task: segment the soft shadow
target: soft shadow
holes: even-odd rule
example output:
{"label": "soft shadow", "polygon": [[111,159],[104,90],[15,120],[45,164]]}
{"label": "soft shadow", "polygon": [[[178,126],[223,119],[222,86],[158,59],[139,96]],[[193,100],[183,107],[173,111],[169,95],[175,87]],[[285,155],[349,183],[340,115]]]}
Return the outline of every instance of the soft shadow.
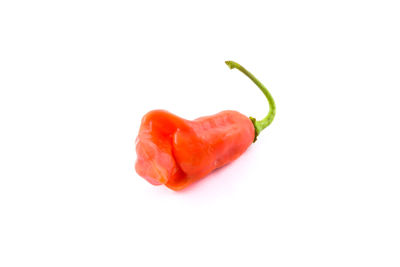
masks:
{"label": "soft shadow", "polygon": [[[243,174],[246,173],[246,169],[249,169],[251,165],[250,162],[251,157],[255,155],[253,151],[253,146],[250,146],[244,154],[234,161],[223,166],[213,171],[205,177],[197,181],[185,188],[179,191],[175,191],[171,190],[166,187],[163,189],[171,191],[177,195],[185,195],[191,193],[195,191],[200,191],[211,186],[216,186],[215,180],[226,179],[226,183],[224,183],[223,189],[225,192],[226,188],[232,188],[236,184],[243,178]],[[214,187],[212,191],[216,191]]]}

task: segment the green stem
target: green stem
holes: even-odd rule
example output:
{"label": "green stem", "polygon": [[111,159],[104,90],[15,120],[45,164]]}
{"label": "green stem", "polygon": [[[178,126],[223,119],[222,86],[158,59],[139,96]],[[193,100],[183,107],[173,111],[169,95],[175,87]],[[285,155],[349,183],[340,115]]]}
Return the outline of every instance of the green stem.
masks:
{"label": "green stem", "polygon": [[254,117],[250,117],[250,119],[253,123],[255,130],[255,137],[253,142],[255,142],[259,133],[272,123],[276,113],[276,108],[274,100],[269,92],[265,86],[253,75],[242,66],[239,64],[235,62],[231,61],[225,61],[225,62],[229,67],[231,69],[235,68],[242,72],[244,74],[254,82],[260,89],[266,97],[269,103],[269,112],[265,118],[261,120],[257,121]]}

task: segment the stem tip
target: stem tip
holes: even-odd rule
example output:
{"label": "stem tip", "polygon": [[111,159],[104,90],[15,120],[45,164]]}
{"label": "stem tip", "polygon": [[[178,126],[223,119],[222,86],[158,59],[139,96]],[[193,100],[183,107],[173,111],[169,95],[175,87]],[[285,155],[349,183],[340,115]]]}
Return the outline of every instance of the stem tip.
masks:
{"label": "stem tip", "polygon": [[233,69],[234,67],[234,65],[232,61],[225,61],[225,62],[230,69]]}

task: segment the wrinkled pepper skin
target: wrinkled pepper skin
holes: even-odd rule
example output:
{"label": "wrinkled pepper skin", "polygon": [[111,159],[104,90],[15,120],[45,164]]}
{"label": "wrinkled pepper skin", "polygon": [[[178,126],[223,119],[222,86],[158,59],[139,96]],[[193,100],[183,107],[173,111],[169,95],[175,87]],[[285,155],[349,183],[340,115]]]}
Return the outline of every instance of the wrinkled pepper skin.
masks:
{"label": "wrinkled pepper skin", "polygon": [[204,177],[215,169],[232,162],[247,150],[255,138],[255,128],[250,119],[237,111],[223,111],[212,116],[201,117],[192,121],[184,119],[163,110],[152,110],[143,117],[136,141],[137,160],[135,166],[136,172],[152,184],[157,185],[163,184],[174,190],[181,190],[196,181]]}

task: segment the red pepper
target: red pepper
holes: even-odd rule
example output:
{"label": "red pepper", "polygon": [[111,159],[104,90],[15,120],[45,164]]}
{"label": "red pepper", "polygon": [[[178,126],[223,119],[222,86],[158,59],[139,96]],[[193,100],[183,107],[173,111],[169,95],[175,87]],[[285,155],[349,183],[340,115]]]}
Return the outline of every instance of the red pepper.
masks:
{"label": "red pepper", "polygon": [[182,189],[205,176],[215,169],[231,162],[243,154],[260,133],[264,129],[271,123],[275,115],[275,103],[269,92],[252,74],[236,62],[228,61],[224,62],[232,69],[236,68],[250,78],[261,90],[269,101],[269,113],[263,120],[257,121],[253,118],[249,118],[236,111],[227,110],[211,116],[202,117],[192,121],[184,119],[163,110],[152,110],[143,117],[136,143],[137,159],[135,169],[138,174],[154,185],[164,184],[171,189],[176,190]]}

